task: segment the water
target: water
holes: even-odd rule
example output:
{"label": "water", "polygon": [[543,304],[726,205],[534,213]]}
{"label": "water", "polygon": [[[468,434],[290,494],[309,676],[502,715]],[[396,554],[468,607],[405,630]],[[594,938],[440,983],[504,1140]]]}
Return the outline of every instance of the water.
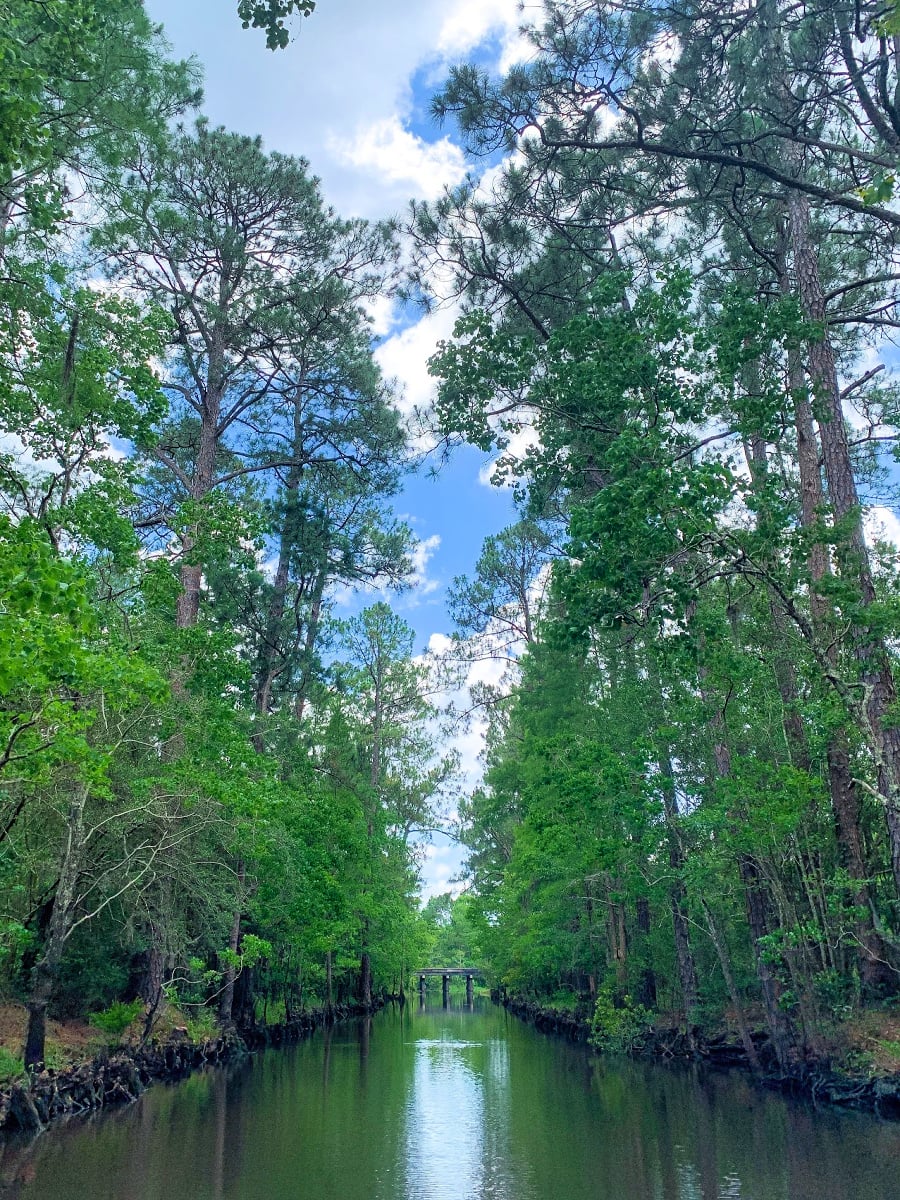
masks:
{"label": "water", "polygon": [[900,1123],[824,1110],[756,1090],[738,1073],[707,1073],[630,1063],[604,1063],[577,1047],[541,1035],[495,1007],[419,1010],[411,1006],[329,1031],[288,1050],[267,1052],[236,1068],[199,1074],[175,1086],[155,1086],[133,1107],[54,1129],[28,1145],[12,1142],[0,1156],[0,1196],[32,1200],[621,1200],[900,1200]]}

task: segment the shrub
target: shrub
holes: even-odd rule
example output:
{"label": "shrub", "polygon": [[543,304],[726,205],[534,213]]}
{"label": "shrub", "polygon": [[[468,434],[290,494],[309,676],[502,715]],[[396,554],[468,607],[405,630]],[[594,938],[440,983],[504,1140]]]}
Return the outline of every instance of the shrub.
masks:
{"label": "shrub", "polygon": [[620,998],[615,997],[611,986],[605,985],[599,990],[591,1023],[590,1043],[601,1051],[624,1053],[631,1051],[651,1027],[651,1013],[641,1005],[635,1004],[630,996],[626,994]]}
{"label": "shrub", "polygon": [[218,1029],[215,1013],[212,1009],[200,1005],[193,1016],[187,1018],[186,1025],[190,1040],[194,1042],[201,1041],[212,1036],[217,1033]]}
{"label": "shrub", "polygon": [[142,1010],[144,1004],[139,998],[129,1003],[116,1001],[107,1009],[93,1013],[89,1017],[89,1023],[112,1038],[120,1038]]}

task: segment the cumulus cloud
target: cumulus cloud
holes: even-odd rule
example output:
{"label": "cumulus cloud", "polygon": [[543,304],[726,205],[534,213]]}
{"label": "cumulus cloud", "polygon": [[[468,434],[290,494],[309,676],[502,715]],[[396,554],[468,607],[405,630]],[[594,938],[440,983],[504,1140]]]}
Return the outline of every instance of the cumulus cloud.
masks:
{"label": "cumulus cloud", "polygon": [[448,306],[427,314],[410,326],[386,339],[375,352],[376,361],[386,376],[397,381],[401,387],[400,408],[406,416],[418,409],[427,409],[432,403],[435,392],[435,380],[428,374],[427,363],[439,340],[451,337],[458,312],[456,306]]}
{"label": "cumulus cloud", "polygon": [[428,648],[429,652],[439,655],[443,655],[449,653],[453,646],[453,639],[446,634],[441,632],[434,632],[429,639]]}
{"label": "cumulus cloud", "polygon": [[[538,0],[448,0],[384,0],[376,7],[364,0],[349,0],[321,5],[310,20],[295,23],[296,36],[285,52],[267,53],[259,36],[241,29],[238,20],[212,17],[212,0],[145,0],[150,19],[163,23],[178,55],[195,55],[205,66],[205,110],[212,122],[251,135],[261,133],[267,149],[307,157],[326,197],[341,215],[380,218],[405,211],[409,197],[433,198],[465,176],[464,152],[441,130],[428,131],[423,121],[427,80],[439,85],[450,63],[474,52],[482,63],[502,71],[531,52],[518,27],[543,13]],[[374,336],[383,339],[375,355],[385,375],[398,381],[404,395],[399,405],[405,414],[430,407],[435,390],[426,365],[439,340],[450,336],[458,311],[446,307],[403,327],[402,314],[383,298],[368,306]],[[416,556],[416,586],[400,604],[438,605],[440,590],[434,576],[439,544],[425,523]],[[482,733],[474,723],[457,744],[467,764],[467,779],[476,780]],[[370,602],[363,593],[337,588],[330,598],[346,613]],[[429,890],[446,890],[444,860],[438,856]],[[483,175],[483,186],[488,189],[499,172],[495,167]]]}
{"label": "cumulus cloud", "polygon": [[393,298],[386,295],[378,295],[364,300],[363,307],[371,323],[372,334],[378,338],[384,338],[394,330],[398,319],[398,308]]}
{"label": "cumulus cloud", "polygon": [[[518,0],[458,0],[449,6],[437,39],[437,49],[445,59],[456,59],[468,53],[493,36],[499,37],[501,51],[497,67],[501,72],[527,57],[533,48],[519,32],[526,12]],[[534,15],[540,15],[540,6],[530,6]]]}
{"label": "cumulus cloud", "polygon": [[433,896],[444,894],[449,891],[456,897],[462,890],[461,884],[451,882],[458,874],[463,864],[464,850],[456,843],[442,837],[438,841],[424,847],[423,852],[425,878],[422,891],[422,898],[426,901]]}
{"label": "cumulus cloud", "polygon": [[900,550],[900,520],[892,509],[882,506],[872,506],[866,510],[864,517],[864,527],[867,540],[870,544],[876,541],[890,542]]}
{"label": "cumulus cloud", "polygon": [[[894,432],[893,428],[882,422],[882,412],[875,393],[875,403],[866,404],[866,400],[872,398],[872,393],[864,387],[853,391],[843,404],[844,414],[854,434],[872,437],[883,437]],[[878,376],[874,386],[877,390],[878,384],[893,383],[896,379],[896,373],[893,369],[885,373],[884,345],[868,345],[855,362],[851,378],[840,381],[845,385],[869,375]]]}
{"label": "cumulus cloud", "polygon": [[[480,643],[478,647],[472,646],[472,660],[463,664],[463,672],[439,699],[439,703],[452,706],[457,712],[469,714],[466,720],[459,723],[449,742],[450,747],[459,755],[460,771],[466,790],[471,791],[480,784],[483,773],[481,759],[487,725],[486,717],[479,711],[473,709],[472,689],[480,684],[506,692],[515,678],[517,669],[513,659],[499,651],[495,658],[481,653],[482,647]],[[459,644],[443,632],[436,632],[428,639],[428,653],[439,672],[441,664],[451,663],[458,656]]]}
{"label": "cumulus cloud", "polygon": [[[407,126],[415,105],[414,86],[429,71],[438,82],[446,74],[447,64],[488,44],[499,53],[494,65],[501,71],[530,52],[517,31],[522,20],[541,15],[540,5],[531,3],[521,10],[517,0],[387,0],[376,6],[361,0],[321,5],[310,20],[295,22],[296,35],[289,48],[276,54],[265,51],[259,36],[241,29],[239,21],[213,17],[211,0],[146,0],[150,18],[163,23],[178,55],[196,54],[206,68],[205,107],[212,121],[251,135],[262,132],[268,148],[308,157],[329,199],[346,215],[383,216],[404,207],[412,185],[428,186],[422,164],[431,162],[443,171],[461,161],[447,145],[434,160],[421,152]],[[395,160],[392,170],[384,172],[371,155],[382,152]]]}
{"label": "cumulus cloud", "polygon": [[359,127],[350,137],[330,136],[327,146],[337,161],[378,177],[388,185],[403,184],[411,198],[432,200],[441,195],[445,187],[457,185],[466,177],[467,169],[464,152],[446,136],[436,141],[427,141],[403,127],[399,115],[393,114]]}
{"label": "cumulus cloud", "polygon": [[412,553],[412,563],[413,569],[411,578],[412,594],[414,602],[419,602],[427,596],[435,592],[440,585],[438,580],[430,577],[428,573],[429,564],[440,546],[441,542],[441,536],[436,534],[417,541]]}
{"label": "cumulus cloud", "polygon": [[408,609],[416,607],[440,588],[440,581],[429,574],[429,566],[441,544],[441,535],[436,534],[416,539],[411,552],[412,571],[408,580],[410,590],[398,599],[388,583],[370,583],[340,584],[333,587],[329,593],[330,602],[338,609],[355,611],[378,599],[387,599],[398,609]]}

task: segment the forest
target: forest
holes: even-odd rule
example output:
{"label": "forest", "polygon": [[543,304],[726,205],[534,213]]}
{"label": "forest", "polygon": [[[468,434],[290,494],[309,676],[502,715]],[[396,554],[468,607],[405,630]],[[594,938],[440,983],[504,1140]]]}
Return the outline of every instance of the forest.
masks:
{"label": "forest", "polygon": [[[894,196],[900,135],[900,10],[891,2],[549,0],[527,29],[531,52],[499,76],[473,62],[456,65],[432,98],[433,119],[467,148],[468,179],[382,223],[341,217],[327,205],[312,165],[206,120],[198,64],[177,60],[138,0],[12,0],[0,5],[0,937],[0,992],[28,1008],[25,1067],[45,1062],[47,1016],[134,1020],[148,1038],[168,1007],[204,1030],[290,1019],[305,1007],[400,993],[427,958],[478,963],[505,994],[594,1012],[595,1040],[613,1046],[653,1021],[679,1024],[690,1042],[727,1020],[753,1066],[764,1049],[782,1072],[839,1044],[844,1028],[879,1014],[878,1062],[900,1063],[896,1018],[900,978],[900,552],[894,541],[900,399],[895,381],[900,213]],[[424,655],[392,601],[411,581],[417,537],[393,504],[406,473],[422,469],[424,429],[435,461],[468,444],[495,459],[494,482],[514,490],[518,514],[448,591],[455,632],[445,655]],[[414,309],[455,305],[456,327],[429,360],[437,398],[412,427],[376,362],[370,305],[381,296]],[[424,838],[448,830],[467,848],[460,894],[419,902]],[[282,53],[291,16],[317,20],[311,4],[240,4],[248,47]],[[463,798],[449,727],[467,715],[486,726],[483,782]],[[505,666],[500,683],[468,683],[483,660]],[[351,616],[336,613],[339,593],[358,598]]]}

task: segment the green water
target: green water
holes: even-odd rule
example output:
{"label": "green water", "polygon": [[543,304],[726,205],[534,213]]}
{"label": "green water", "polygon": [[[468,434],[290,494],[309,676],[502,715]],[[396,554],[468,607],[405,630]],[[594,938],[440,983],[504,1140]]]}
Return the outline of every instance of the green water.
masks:
{"label": "green water", "polygon": [[475,1011],[407,1008],[323,1033],[291,1049],[264,1053],[238,1068],[199,1074],[176,1086],[157,1086],[130,1108],[52,1130],[28,1145],[11,1142],[0,1156],[0,1195],[31,1200],[527,1200],[863,1200],[900,1200],[900,1123],[823,1110],[757,1091],[737,1073],[708,1074],[629,1063],[604,1064],[580,1048],[543,1036],[489,1005]]}

